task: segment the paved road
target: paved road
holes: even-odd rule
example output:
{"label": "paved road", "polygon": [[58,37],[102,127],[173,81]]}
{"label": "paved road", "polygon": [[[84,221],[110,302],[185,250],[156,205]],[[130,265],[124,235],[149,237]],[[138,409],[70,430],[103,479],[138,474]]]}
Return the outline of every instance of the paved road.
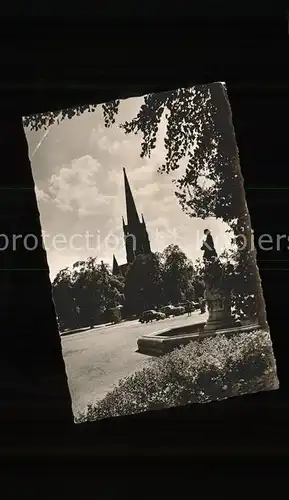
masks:
{"label": "paved road", "polygon": [[119,379],[132,373],[149,363],[151,358],[145,355],[137,353],[137,340],[139,336],[169,327],[186,325],[190,322],[200,321],[205,316],[195,312],[191,317],[183,316],[146,324],[142,324],[137,321],[130,321],[115,325],[100,327],[62,337],[63,352],[73,404],[73,409],[75,414],[84,409],[89,402],[93,402],[104,397],[105,395]]}

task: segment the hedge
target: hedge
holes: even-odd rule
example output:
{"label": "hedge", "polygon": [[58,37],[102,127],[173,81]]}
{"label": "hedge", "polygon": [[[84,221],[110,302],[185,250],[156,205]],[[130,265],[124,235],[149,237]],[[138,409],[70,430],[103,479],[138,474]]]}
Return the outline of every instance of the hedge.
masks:
{"label": "hedge", "polygon": [[275,361],[269,332],[257,330],[253,332],[237,334],[229,338],[223,335],[209,338],[200,342],[193,342],[151,362],[149,366],[123,379],[101,400],[88,406],[86,411],[76,416],[76,422],[84,422],[138,413],[153,410],[194,403],[204,403],[248,393],[277,389],[278,384]]}

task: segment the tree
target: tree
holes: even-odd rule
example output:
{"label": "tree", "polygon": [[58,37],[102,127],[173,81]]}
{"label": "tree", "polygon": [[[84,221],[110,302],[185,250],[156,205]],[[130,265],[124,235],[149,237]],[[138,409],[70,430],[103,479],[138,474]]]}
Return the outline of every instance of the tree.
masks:
{"label": "tree", "polygon": [[108,269],[108,265],[103,262],[97,265],[96,258],[90,257],[84,261],[77,262],[73,265],[74,270],[72,278],[76,304],[80,307],[81,320],[84,325],[92,327],[96,323],[100,322],[101,318],[106,310],[116,306],[123,302],[124,298],[123,293],[124,284],[121,278],[114,277]]}
{"label": "tree", "polygon": [[159,306],[163,303],[162,270],[161,256],[157,253],[152,253],[150,254],[137,256],[134,262],[130,266],[127,273],[125,281],[125,287],[126,309],[129,314],[139,314],[145,310]]}
{"label": "tree", "polygon": [[193,288],[194,274],[194,270],[192,262],[187,257],[185,253],[176,245],[169,245],[163,252],[162,256],[164,261],[163,266],[163,285],[166,302],[170,302],[174,304],[188,300],[193,298],[194,293]]}
{"label": "tree", "polygon": [[77,327],[79,321],[77,307],[74,297],[74,293],[72,281],[72,274],[68,267],[60,271],[59,271],[54,280],[52,285],[53,297],[56,309],[57,316],[60,330]]}
{"label": "tree", "polygon": [[194,271],[195,275],[194,280],[203,280],[204,276],[204,265],[203,261],[199,258],[197,258],[194,262]]}
{"label": "tree", "polygon": [[90,258],[85,261],[78,261],[73,266],[72,279],[75,302],[79,308],[80,320],[82,326],[88,326],[92,327],[97,322],[98,318],[102,312],[101,301],[102,303],[100,288],[98,282],[97,266],[95,258]]}
{"label": "tree", "polygon": [[104,262],[98,264],[96,258],[90,257],[83,261],[78,261],[73,264],[72,269],[66,268],[59,272],[53,283],[53,293],[60,325],[65,327],[88,326],[92,327],[96,323],[100,322],[105,312],[124,303],[124,281],[122,277],[114,277]]}
{"label": "tree", "polygon": [[120,322],[122,318],[120,310],[121,309],[117,307],[114,307],[107,309],[107,318],[111,323],[116,324]]}
{"label": "tree", "polygon": [[225,289],[230,293],[233,314],[240,320],[249,319],[255,322],[257,315],[255,297],[250,294],[250,289],[252,290],[254,283],[250,284],[250,280],[256,280],[256,276],[252,273],[250,273],[250,269],[243,269],[238,258],[238,250],[224,251],[220,256],[220,260],[223,266],[223,281]]}

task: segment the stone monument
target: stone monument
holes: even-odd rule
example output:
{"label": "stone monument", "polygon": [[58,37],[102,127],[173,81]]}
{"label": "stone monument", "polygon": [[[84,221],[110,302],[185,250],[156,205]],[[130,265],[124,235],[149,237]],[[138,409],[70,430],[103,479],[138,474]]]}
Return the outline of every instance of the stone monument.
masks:
{"label": "stone monument", "polygon": [[204,261],[204,274],[205,296],[208,309],[208,321],[204,321],[194,322],[185,326],[174,327],[143,335],[137,340],[138,352],[151,356],[159,356],[172,351],[176,348],[187,344],[193,341],[198,342],[208,337],[212,337],[219,334],[229,336],[246,331],[246,332],[255,330],[260,327],[255,323],[253,324],[244,325],[234,319],[231,312],[231,300],[234,278],[234,267],[229,265],[223,266],[217,254],[210,231],[205,231],[206,238],[201,248],[204,253],[203,257]]}
{"label": "stone monument", "polygon": [[209,316],[204,329],[205,333],[231,328],[237,326],[231,313],[231,295],[230,290],[225,286],[224,279],[224,269],[218,257],[210,231],[207,228],[204,232],[206,238],[201,248],[204,253],[203,256],[205,271],[204,275],[205,287],[205,296],[207,304]]}

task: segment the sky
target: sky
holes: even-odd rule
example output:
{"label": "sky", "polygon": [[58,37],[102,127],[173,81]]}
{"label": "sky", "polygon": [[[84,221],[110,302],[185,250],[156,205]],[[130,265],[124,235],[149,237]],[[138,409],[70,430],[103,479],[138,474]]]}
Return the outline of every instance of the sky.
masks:
{"label": "sky", "polygon": [[180,177],[186,165],[184,160],[178,170],[170,174],[160,174],[157,170],[165,158],[164,138],[166,131],[166,120],[161,121],[155,149],[149,159],[140,158],[142,134],[127,135],[119,128],[119,124],[134,117],[143,103],[143,96],[121,100],[118,118],[112,127],[105,129],[101,105],[92,113],[86,112],[79,116],[53,124],[48,131],[42,130],[36,132],[25,128],[39,209],[51,280],[55,277],[58,271],[90,256],[96,257],[99,262],[103,260],[111,266],[114,253],[120,265],[126,261],[122,226],[122,216],[126,217],[123,171],[125,167],[139,215],[143,213],[150,239],[152,251],[162,251],[168,244],[177,244],[193,261],[203,255],[200,249],[204,229],[210,229],[215,240],[215,245],[218,252],[230,247],[230,237],[225,231],[229,227],[220,220],[191,218],[183,212],[174,192],[173,180]]}

